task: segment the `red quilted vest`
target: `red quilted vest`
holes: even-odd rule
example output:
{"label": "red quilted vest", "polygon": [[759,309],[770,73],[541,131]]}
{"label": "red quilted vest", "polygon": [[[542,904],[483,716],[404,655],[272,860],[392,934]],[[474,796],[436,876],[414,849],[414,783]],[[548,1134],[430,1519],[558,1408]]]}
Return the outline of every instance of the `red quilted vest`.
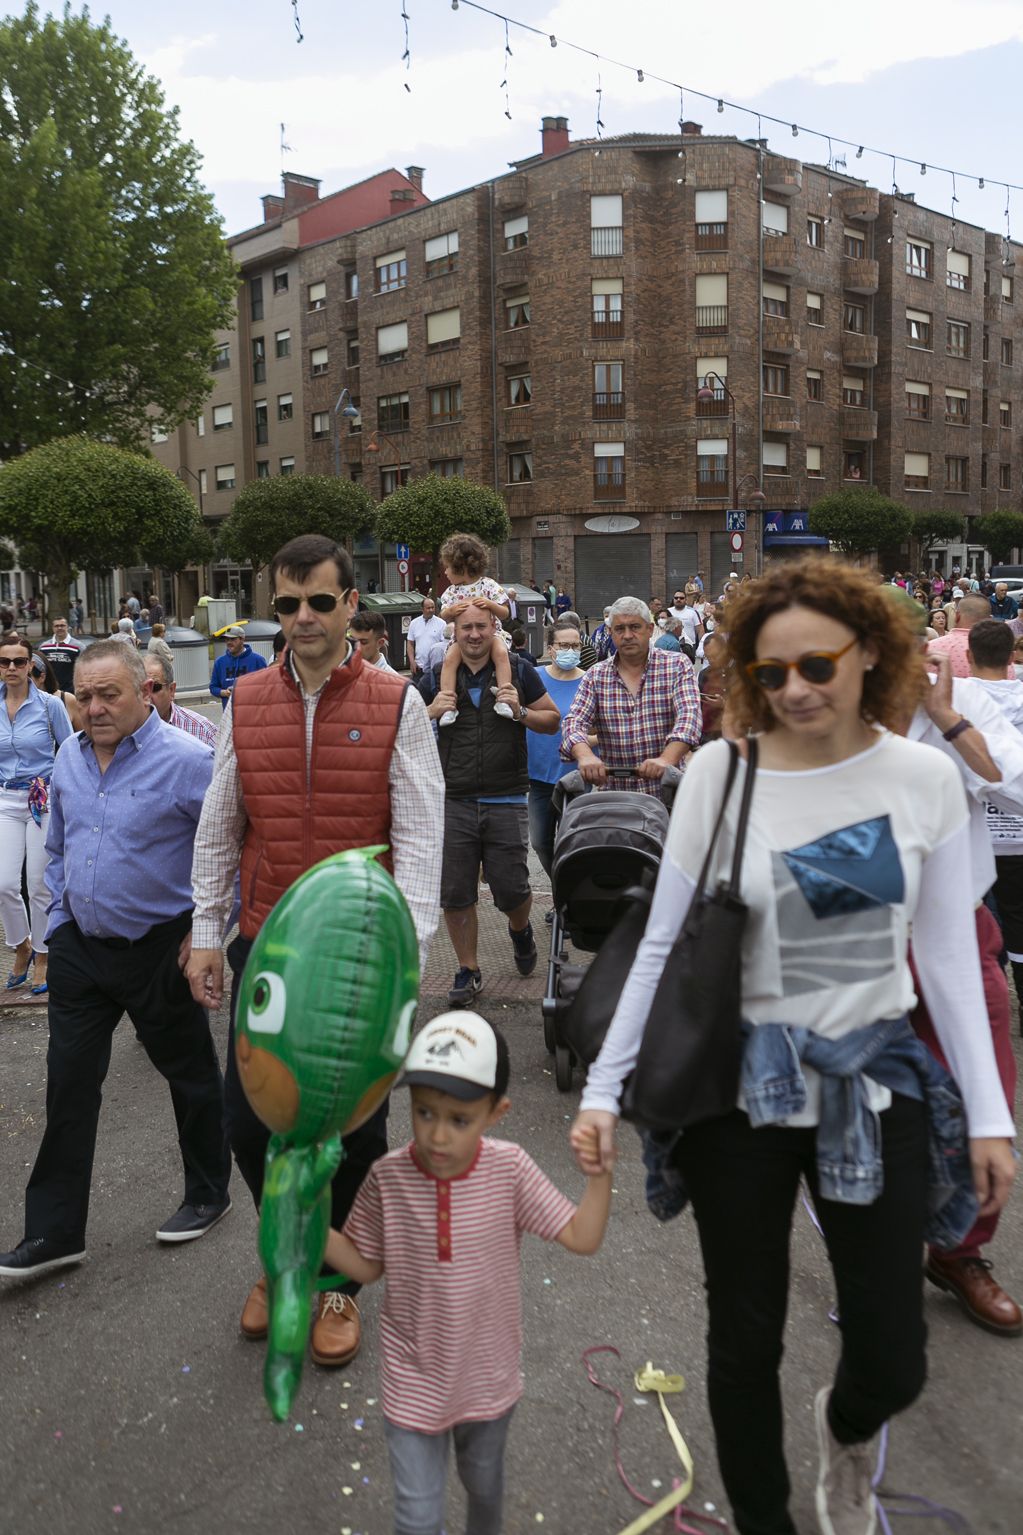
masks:
{"label": "red quilted vest", "polygon": [[[358,649],[349,663],[333,670],[316,705],[310,770],[307,781],[304,704],[285,654],[281,664],[239,678],[232,695],[233,739],[248,822],[241,863],[241,935],[252,939],[278,899],[303,872],[323,858],[349,848],[390,843],[389,766],[408,684],[398,676],[364,665]],[[381,860],[391,869],[390,855]]]}

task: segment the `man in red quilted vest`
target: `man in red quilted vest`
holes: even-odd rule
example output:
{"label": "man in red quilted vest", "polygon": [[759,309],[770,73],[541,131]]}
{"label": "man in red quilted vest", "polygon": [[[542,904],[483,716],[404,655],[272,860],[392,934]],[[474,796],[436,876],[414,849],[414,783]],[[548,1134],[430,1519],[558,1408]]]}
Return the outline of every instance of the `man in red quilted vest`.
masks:
{"label": "man in red quilted vest", "polygon": [[[195,901],[191,953],[185,970],[196,1000],[213,1009],[221,1004],[224,988],[223,940],[241,868],[239,933],[227,950],[234,978],[225,1086],[225,1123],[236,1162],[259,1208],[268,1132],[252,1111],[241,1088],[234,1052],[234,994],[253,940],[273,905],[300,875],[319,860],[347,848],[383,844],[390,849],[384,859],[411,908],[423,963],[438,921],[445,788],[424,700],[400,675],[368,666],[346,636],[358,599],[350,555],[328,538],[307,534],[283,546],[270,565],[275,611],[288,644],[279,665],[238,678],[220,726],[213,779],[197,831],[192,876]],[[320,1365],[343,1366],[357,1354],[361,1339],[356,1284],[347,1282],[322,1293],[312,1332],[312,1358]],[[340,1230],[370,1164],[386,1151],[387,1104],[344,1142],[346,1154],[332,1187],[332,1226]],[[248,1338],[265,1338],[268,1320],[264,1282],[260,1279],[245,1302],[240,1327]]]}

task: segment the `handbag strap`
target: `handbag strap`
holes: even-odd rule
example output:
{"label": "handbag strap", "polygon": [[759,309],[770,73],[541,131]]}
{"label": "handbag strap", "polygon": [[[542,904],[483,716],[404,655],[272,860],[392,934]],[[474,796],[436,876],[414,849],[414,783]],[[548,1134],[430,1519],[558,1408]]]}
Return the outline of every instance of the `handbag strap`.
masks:
{"label": "handbag strap", "polygon": [[748,737],[747,742],[747,753],[746,774],[736,830],[731,876],[728,893],[730,897],[738,899],[742,860],[758,758],[758,743],[755,737]]}
{"label": "handbag strap", "polygon": [[738,768],[739,757],[738,746],[730,739],[727,743],[729,751],[729,762],[724,791],[721,804],[693,896],[693,907],[698,902],[705,888],[716,845],[724,820],[727,807]]}

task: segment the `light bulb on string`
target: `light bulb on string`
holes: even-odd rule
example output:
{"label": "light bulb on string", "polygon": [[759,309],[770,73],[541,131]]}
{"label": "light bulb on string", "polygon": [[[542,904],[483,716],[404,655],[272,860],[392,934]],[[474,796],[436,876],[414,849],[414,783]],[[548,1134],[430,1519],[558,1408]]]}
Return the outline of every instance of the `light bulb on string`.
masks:
{"label": "light bulb on string", "polygon": [[920,167],[920,175],[925,176],[927,172],[927,167],[925,163],[921,162]]}
{"label": "light bulb on string", "polygon": [[558,46],[558,42],[556,37],[553,33],[549,37],[549,42],[552,49],[556,48]]}
{"label": "light bulb on string", "polygon": [[794,138],[798,137],[799,130],[797,125],[794,122],[791,126],[791,133]]}
{"label": "light bulb on string", "polygon": [[864,151],[864,146],[860,145],[857,149],[855,158],[860,159],[862,158]]}
{"label": "light bulb on string", "polygon": [[644,83],[645,77],[644,72],[642,68],[637,70],[637,79],[638,83]]}
{"label": "light bulb on string", "polygon": [[985,187],[985,181],[983,177],[978,178],[978,188],[982,191]]}

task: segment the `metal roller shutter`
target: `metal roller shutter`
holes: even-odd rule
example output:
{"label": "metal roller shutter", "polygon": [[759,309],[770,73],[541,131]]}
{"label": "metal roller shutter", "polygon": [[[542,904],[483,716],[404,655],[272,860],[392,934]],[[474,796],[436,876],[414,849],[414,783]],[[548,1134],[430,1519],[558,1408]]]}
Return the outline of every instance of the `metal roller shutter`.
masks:
{"label": "metal roller shutter", "polygon": [[676,591],[684,591],[687,581],[698,571],[698,542],[697,533],[667,534],[665,540],[665,564],[666,568],[664,600],[669,607]]}
{"label": "metal roller shutter", "polygon": [[574,542],[575,568],[575,590],[573,594],[577,610],[591,628],[601,621],[603,608],[622,596],[631,595],[648,602],[650,595],[650,547],[648,534],[597,534],[577,537]]}
{"label": "metal roller shutter", "polygon": [[741,576],[744,566],[733,564],[735,557],[731,549],[730,536],[727,532],[711,532],[711,557],[710,588],[705,595],[712,601],[720,595],[724,584],[734,569]]}
{"label": "metal roller shutter", "polygon": [[532,584],[535,590],[542,590],[544,585],[554,578],[554,542],[552,537],[534,538],[532,542],[533,568]]}

